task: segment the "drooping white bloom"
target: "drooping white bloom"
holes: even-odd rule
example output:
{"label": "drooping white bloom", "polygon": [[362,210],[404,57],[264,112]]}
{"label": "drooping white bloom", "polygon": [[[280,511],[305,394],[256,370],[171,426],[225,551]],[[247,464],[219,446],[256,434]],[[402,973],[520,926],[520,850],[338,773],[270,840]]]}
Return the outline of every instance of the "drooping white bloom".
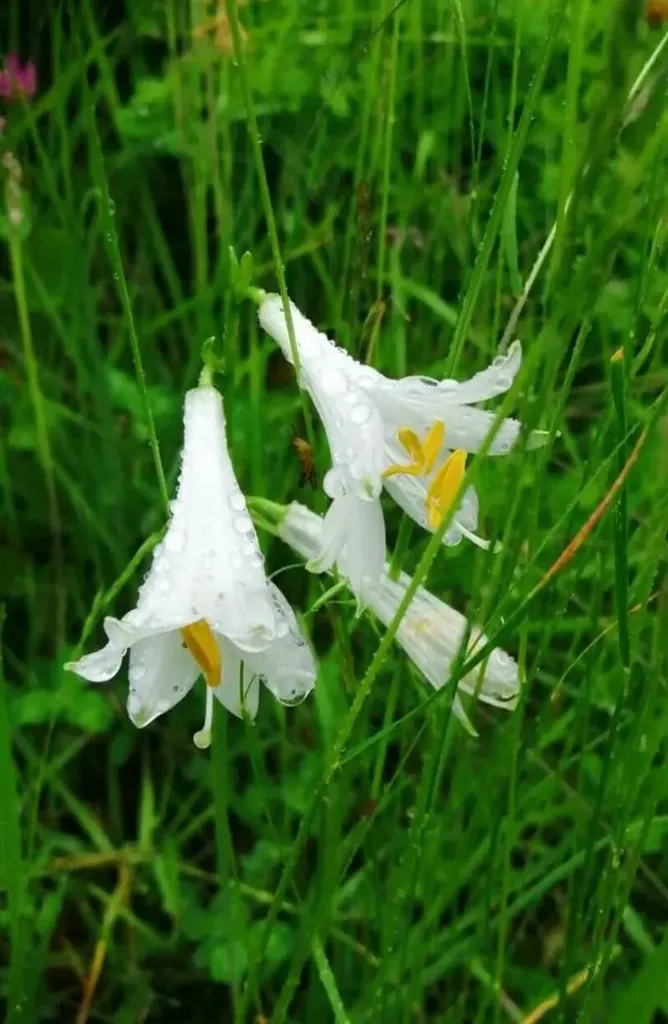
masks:
{"label": "drooping white bloom", "polygon": [[[453,661],[460,654],[467,628],[466,618],[421,586],[417,590],[398,628],[396,639],[432,686],[438,689],[447,683]],[[474,694],[488,704],[507,709],[515,708],[520,688],[517,663],[505,652],[497,648],[491,652],[482,671],[479,666],[458,682],[458,690],[470,695]],[[319,550],[324,526],[323,519],[300,504],[293,502],[287,508],[278,528],[280,537],[304,558],[311,558]],[[410,583],[410,577],[402,571],[396,581],[390,579],[387,562],[377,583],[365,589],[363,600],[386,626],[392,621]],[[487,642],[487,638],[475,627],[469,632],[466,654],[472,654]],[[467,727],[471,727],[458,693],[453,706],[455,712]],[[340,568],[342,575],[347,575],[345,563]]]}
{"label": "drooping white bloom", "polygon": [[[348,550],[353,582],[358,590],[365,584],[378,578],[385,558],[385,525],[379,498],[383,487],[384,449],[384,427],[381,415],[366,391],[366,380],[358,374],[358,365],[312,326],[291,303],[300,364],[300,386],[309,392],[326,431],[333,465],[323,480],[324,489],[332,501],[325,520],[321,547],[308,567],[316,571],[324,571],[332,567],[344,550]],[[259,319],[262,326],[279,344],[286,358],[294,362],[280,296],[270,295],[265,298],[259,309]]]}
{"label": "drooping white bloom", "polygon": [[205,677],[207,697],[204,728],[194,736],[198,747],[209,745],[213,694],[235,715],[257,713],[260,679],[280,702],[291,704],[301,701],[314,686],[315,668],[312,652],[299,632],[293,612],[277,587],[268,581],[251,518],[228,456],[222,398],[215,388],[206,384],[186,393],[184,415],[184,442],[180,479],[166,534],[154,551],[152,565],[140,589],[136,608],[119,620],[108,616],[103,625],[109,642],[102,649],[66,666],[90,682],[105,682],[117,674],[126,651],[130,649],[128,715],[141,728],[175,705],[192,687],[200,673]]}
{"label": "drooping white bloom", "polygon": [[[479,449],[493,425],[494,414],[470,406],[508,391],[521,365],[521,347],[518,340],[488,368],[465,382],[414,377],[392,380],[369,366],[362,365],[322,333],[291,302],[291,312],[300,363],[300,385],[310,393],[325,427],[334,466],[325,479],[325,490],[334,500],[324,522],[323,545],[315,567],[326,570],[345,553],[346,547],[363,553],[359,564],[347,557],[357,589],[380,574],[384,557],[384,529],[378,500],[383,485],[410,517],[427,530],[434,531],[449,511],[465,472],[466,455]],[[474,487],[466,488],[442,540],[447,545],[456,545],[464,536],[483,548],[489,543],[477,536],[478,502]],[[258,307],[260,324],[280,346],[287,360],[293,362],[285,316],[279,295],[267,295]],[[517,439],[521,424],[508,418],[501,423],[488,452],[492,455],[507,454]],[[528,440],[529,448],[542,444],[546,435],[535,431]],[[345,512],[334,507],[345,497],[350,498]],[[362,516],[363,502],[373,503],[373,510]]]}

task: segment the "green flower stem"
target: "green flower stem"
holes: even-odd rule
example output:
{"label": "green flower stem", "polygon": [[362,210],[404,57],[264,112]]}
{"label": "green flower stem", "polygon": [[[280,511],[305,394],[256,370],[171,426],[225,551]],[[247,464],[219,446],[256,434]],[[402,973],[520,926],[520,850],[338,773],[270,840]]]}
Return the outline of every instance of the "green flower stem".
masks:
{"label": "green flower stem", "polygon": [[[269,940],[279,913],[281,903],[293,878],[300,857],[309,835],[312,823],[335,775],[342,765],[344,752],[364,704],[379,673],[386,661],[402,620],[418,588],[426,579],[440,548],[443,536],[449,525],[460,500],[478,464],[485,456],[501,426],[503,410],[501,409],[491,430],[462,480],[448,512],[430,540],[392,620],[382,637],[369,666],[357,690],[349,710],[327,755],[322,776],[302,817],[298,832],[288,853],[272,904],[267,915],[253,963],[259,965],[263,962]],[[259,972],[256,968],[250,973],[241,1003],[241,1018],[257,997],[259,985]],[[457,680],[465,673],[461,672],[452,682],[452,694]],[[483,657],[489,653],[487,644]]]}
{"label": "green flower stem", "polygon": [[[300,362],[289,300],[283,263],[265,168],[246,57],[243,52],[236,0],[224,0],[232,36],[234,58],[238,68],[248,126],[260,191],[282,304],[284,309],[292,358],[298,381]],[[313,448],[315,442],[311,414],[304,395],[300,387],[300,395],[308,440]]]}
{"label": "green flower stem", "polygon": [[134,367],[145,413],[150,446],[153,458],[161,499],[165,512],[169,512],[169,496],[146,382],[146,378],[123,263],[121,257],[115,222],[115,205],[110,195],[97,126],[92,108],[90,115],[90,133],[92,148],[92,162],[95,179],[101,195],[100,214],[108,256],[111,262],[118,291],[128,328]]}
{"label": "green flower stem", "polygon": [[14,292],[23,346],[25,369],[35,423],[37,454],[43,471],[47,495],[52,547],[55,598],[54,603],[56,628],[55,632],[56,648],[60,648],[64,640],[65,618],[65,588],[63,576],[63,563],[60,514],[55,479],[55,472],[46,417],[46,407],[40,384],[38,364],[33,343],[24,279],[21,241],[17,232],[13,230],[9,232],[9,246]]}
{"label": "green flower stem", "polygon": [[412,533],[412,520],[408,515],[404,515],[401,520],[397,539],[392,556],[389,571],[389,576],[391,580],[396,581],[400,574],[407,551],[409,546]]}
{"label": "green flower stem", "polygon": [[[630,640],[628,614],[628,519],[626,483],[620,489],[615,505],[614,517],[615,539],[615,593],[618,623],[618,638],[622,663],[628,671],[630,664]],[[620,348],[611,358],[611,391],[617,417],[618,431],[618,442],[616,464],[616,474],[622,473],[627,457],[627,421],[626,417],[624,352]]]}

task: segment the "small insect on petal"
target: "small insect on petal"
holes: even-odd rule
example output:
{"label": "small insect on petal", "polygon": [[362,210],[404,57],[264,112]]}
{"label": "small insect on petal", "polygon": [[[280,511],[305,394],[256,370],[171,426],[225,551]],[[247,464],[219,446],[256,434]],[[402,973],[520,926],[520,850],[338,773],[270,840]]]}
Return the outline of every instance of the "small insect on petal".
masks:
{"label": "small insect on petal", "polygon": [[220,686],[222,671],[222,656],[213,633],[207,622],[203,619],[180,629],[185,645],[205,676],[208,685],[213,688]]}
{"label": "small insect on petal", "polygon": [[314,463],[312,448],[308,441],[300,437],[294,437],[291,443],[293,448],[296,452],[300,461],[302,470],[300,481],[300,487],[309,485],[315,489],[318,484],[318,478]]}
{"label": "small insect on petal", "polygon": [[426,498],[426,507],[429,526],[435,530],[440,524],[450,508],[453,502],[465,473],[466,460],[467,452],[462,449],[456,449],[447,459],[432,480]]}

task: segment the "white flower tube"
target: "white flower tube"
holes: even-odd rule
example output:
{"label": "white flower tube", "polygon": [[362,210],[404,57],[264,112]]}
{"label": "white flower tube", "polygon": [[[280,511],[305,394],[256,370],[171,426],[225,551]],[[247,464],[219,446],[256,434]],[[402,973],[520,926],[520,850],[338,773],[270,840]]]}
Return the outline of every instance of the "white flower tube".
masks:
{"label": "white flower tube", "polygon": [[[453,661],[459,653],[467,628],[466,618],[420,586],[398,628],[396,639],[417,667],[433,687],[438,689],[447,683]],[[481,669],[477,668],[459,681],[458,690],[470,695],[476,694],[485,703],[507,709],[515,708],[520,688],[517,663],[502,649],[494,649],[488,657],[480,680]],[[323,527],[323,519],[298,503],[291,503],[277,529],[281,538],[304,558],[309,559],[319,549]],[[411,581],[409,576],[402,572],[396,581],[390,579],[387,563],[378,582],[364,591],[364,601],[387,627],[392,621]],[[468,639],[468,654],[483,646],[488,640],[477,628],[471,628]],[[458,693],[453,706],[456,714],[468,729],[472,730]],[[346,576],[344,565],[340,572]]]}
{"label": "white flower tube", "polygon": [[128,713],[133,723],[141,728],[175,705],[192,687],[200,673],[207,679],[207,707],[204,727],[194,738],[199,747],[209,746],[213,695],[234,715],[256,715],[260,679],[280,702],[291,704],[301,701],[313,688],[316,671],[311,651],[300,633],[293,613],[280,591],[267,580],[255,530],[228,456],[222,399],[215,387],[204,385],[188,392],[185,399],[182,467],[176,498],[171,504],[171,516],[163,541],[154,549],[152,565],[139,592],[137,606],[120,620],[107,616],[103,625],[109,642],[102,649],[65,666],[89,681],[105,682],[117,674],[126,651],[130,650]]}
{"label": "white flower tube", "polygon": [[[325,518],[321,546],[307,567],[318,572],[330,569],[348,548],[355,583],[359,588],[379,577],[385,557],[385,526],[379,498],[383,487],[384,447],[384,426],[379,412],[366,393],[355,362],[334,346],[325,335],[320,333],[291,305],[300,363],[300,386],[309,392],[326,432],[333,465],[323,480],[324,488],[332,503]],[[259,319],[262,326],[279,344],[286,359],[293,364],[292,351],[280,297],[271,294],[262,303],[259,310]]]}
{"label": "white flower tube", "polygon": [[[340,492],[375,501],[383,485],[406,513],[422,527],[433,532],[447,514],[464,475],[467,453],[477,451],[490,431],[495,415],[470,406],[508,391],[521,364],[521,345],[516,340],[506,355],[496,358],[490,367],[465,382],[414,377],[392,380],[370,367],[360,364],[321,332],[291,302],[291,312],[301,369],[300,385],[309,392],[323,422],[331,449],[333,468],[325,479],[325,491],[336,500]],[[328,554],[315,563],[320,570],[338,560],[350,535],[365,539],[352,544],[365,550],[363,569],[355,570],[367,579],[378,578],[382,565],[379,542],[369,549],[369,530],[362,527],[352,505],[347,512],[347,531],[339,527],[335,537],[327,516],[323,542]],[[456,545],[464,536],[484,549],[490,545],[476,534],[478,519],[478,499],[471,486],[464,493],[442,540],[447,545]],[[259,306],[259,323],[280,346],[287,359],[292,362],[287,325],[280,296],[267,294]],[[501,423],[488,454],[507,454],[517,439],[521,424],[508,418]],[[529,448],[543,444],[546,434],[535,431],[528,439]],[[377,513],[373,520],[379,530],[381,517]]]}

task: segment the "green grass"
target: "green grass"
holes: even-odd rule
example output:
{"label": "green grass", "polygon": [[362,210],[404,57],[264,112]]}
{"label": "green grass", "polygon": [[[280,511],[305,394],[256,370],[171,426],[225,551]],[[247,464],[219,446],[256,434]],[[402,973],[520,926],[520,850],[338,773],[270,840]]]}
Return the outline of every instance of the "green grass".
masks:
{"label": "green grass", "polygon": [[[666,214],[668,158],[666,30],[648,26],[641,1],[477,0],[251,3],[237,10],[247,40],[237,57],[191,35],[199,5],[128,0],[123,17],[110,5],[13,3],[0,17],[0,49],[36,59],[41,83],[33,103],[9,107],[0,146],[20,162],[23,221],[9,224],[10,168],[2,164],[0,295],[0,605],[4,606],[0,708],[0,993],[8,1021],[366,1022],[661,1021],[668,1012],[665,927],[668,922],[668,722],[665,589],[668,451]],[[287,292],[311,320],[389,375],[470,376],[516,336],[523,341],[524,363],[514,390],[494,406],[550,433],[546,448],[469,462],[481,504],[481,532],[504,543],[493,556],[467,545],[445,550],[384,503],[394,559],[518,658],[525,686],[514,714],[471,706],[474,738],[451,715],[453,685],[433,692],[372,616],[355,619],[355,601],[329,579],[309,576],[270,530],[259,531],[269,568],[297,610],[320,660],[316,692],[299,708],[282,708],[265,693],[254,725],[216,714],[213,749],[203,754],[191,742],[201,720],[201,692],[140,733],[126,720],[126,674],[99,688],[63,671],[64,661],[98,645],[103,614],[131,608],[178,472],[183,394],[198,380],[203,342],[214,336],[234,465],[245,493],[281,504],[298,499],[322,511],[323,495],[302,489],[292,437],[313,432],[319,477],[329,466],[323,430],[273,343],[258,330],[253,303],[240,300],[231,250],[253,254],[254,286]]]}

